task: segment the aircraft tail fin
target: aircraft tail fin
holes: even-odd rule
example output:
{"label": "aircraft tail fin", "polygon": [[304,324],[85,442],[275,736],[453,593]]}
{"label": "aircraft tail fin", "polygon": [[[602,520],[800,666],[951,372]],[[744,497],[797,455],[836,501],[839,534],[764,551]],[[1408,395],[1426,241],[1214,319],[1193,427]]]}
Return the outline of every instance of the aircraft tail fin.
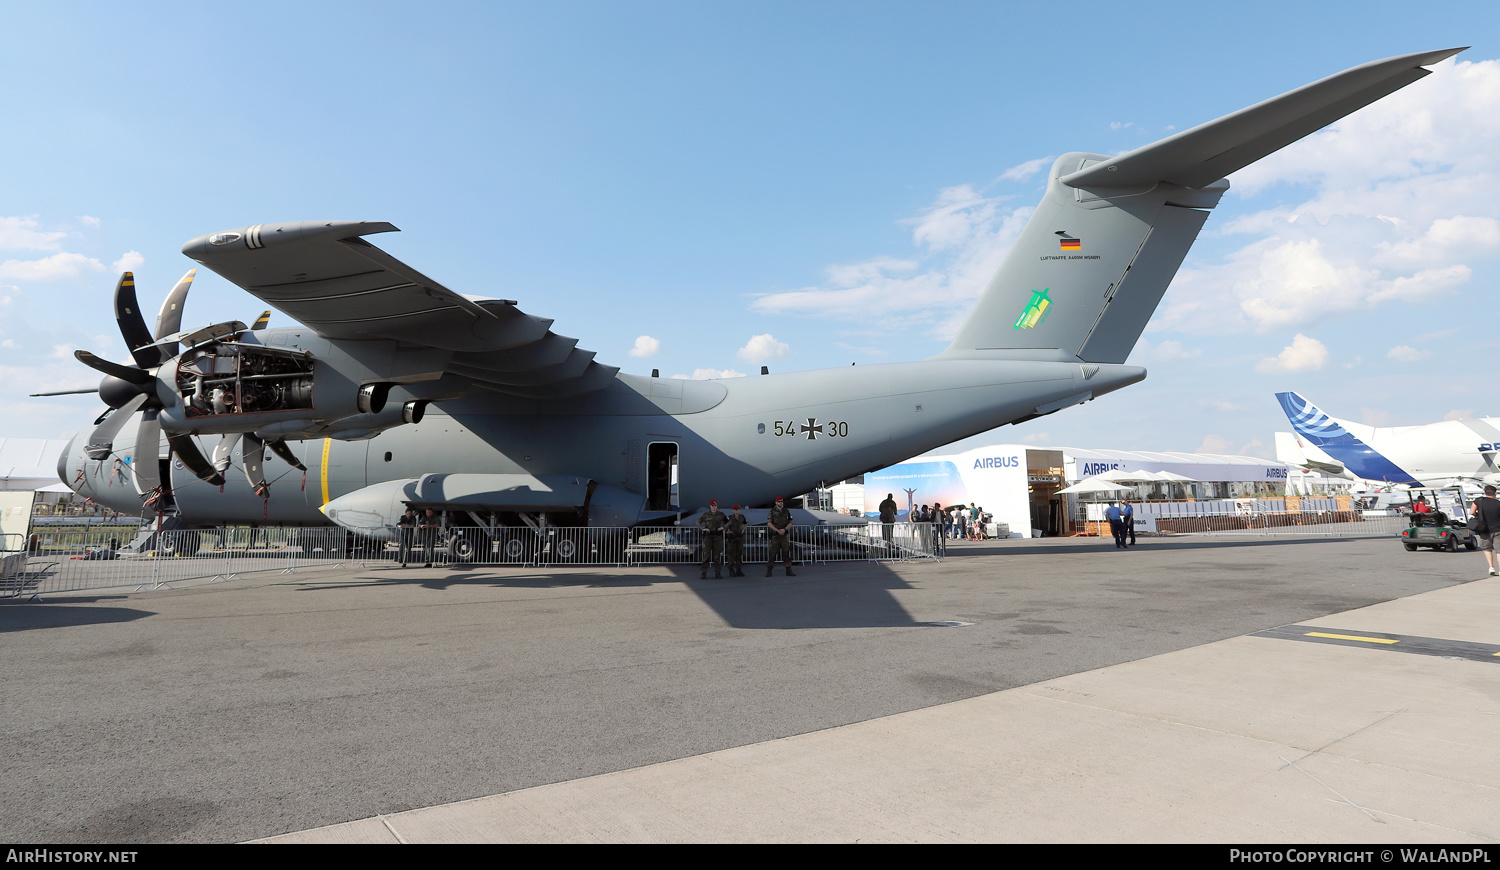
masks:
{"label": "aircraft tail fin", "polygon": [[[1332,417],[1295,392],[1282,392],[1275,395],[1297,434],[1339,462],[1352,474],[1360,478],[1398,484],[1421,483],[1415,477],[1378,452],[1350,430],[1350,424]],[[1360,426],[1372,435],[1375,430]]]}
{"label": "aircraft tail fin", "polygon": [[1463,50],[1452,49],[1401,56],[1358,66],[1120,156],[1075,152],[1063,155],[1052,165],[1044,198],[943,357],[987,356],[1124,363],[1212,209],[1230,184],[1222,177],[1430,73],[1425,67]]}

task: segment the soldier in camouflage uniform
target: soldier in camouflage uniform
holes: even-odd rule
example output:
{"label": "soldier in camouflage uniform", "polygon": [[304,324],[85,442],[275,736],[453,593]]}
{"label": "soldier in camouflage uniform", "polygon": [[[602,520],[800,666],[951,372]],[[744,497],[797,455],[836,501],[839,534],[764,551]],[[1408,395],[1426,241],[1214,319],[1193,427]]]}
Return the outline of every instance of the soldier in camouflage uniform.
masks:
{"label": "soldier in camouflage uniform", "polygon": [[709,509],[698,518],[698,525],[702,532],[702,557],[700,579],[706,579],[710,561],[714,563],[715,579],[722,579],[724,534],[728,518],[719,510],[717,500],[709,502]]}
{"label": "soldier in camouflage uniform", "polygon": [[749,521],[740,513],[740,506],[736,504],[733,508],[734,513],[727,518],[725,534],[725,549],[726,559],[731,576],[744,577],[743,569],[743,551],[745,531]]}
{"label": "soldier in camouflage uniform", "polygon": [[397,525],[398,529],[398,536],[399,558],[401,567],[406,567],[414,547],[414,540],[416,532],[417,519],[415,511],[408,506],[402,517],[398,519]]}
{"label": "soldier in camouflage uniform", "polygon": [[784,498],[777,497],[774,507],[769,511],[767,520],[769,549],[766,573],[767,578],[771,575],[779,552],[783,559],[787,576],[795,576],[792,567],[790,532],[793,522],[791,511],[784,506]]}

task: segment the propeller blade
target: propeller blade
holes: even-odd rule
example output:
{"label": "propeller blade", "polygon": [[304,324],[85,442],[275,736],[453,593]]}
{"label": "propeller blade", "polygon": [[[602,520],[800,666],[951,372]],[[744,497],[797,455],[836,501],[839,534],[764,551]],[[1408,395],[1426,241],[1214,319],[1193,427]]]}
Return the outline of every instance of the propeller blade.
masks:
{"label": "propeller blade", "polygon": [[[185,274],[169,293],[163,303],[158,318],[154,338],[158,342],[180,330],[185,300],[196,274],[196,269],[192,269]],[[160,346],[164,360],[176,355],[178,351],[176,343]]]}
{"label": "propeller blade", "polygon": [[264,443],[256,435],[247,433],[243,437],[242,463],[247,478],[252,488],[259,494],[264,495],[268,485],[264,473]]}
{"label": "propeller blade", "polygon": [[138,366],[147,368],[159,365],[164,359],[156,348],[152,348],[153,339],[139,310],[132,272],[123,273],[116,287],[114,299],[115,316],[124,340]]}
{"label": "propeller blade", "polygon": [[152,382],[154,378],[147,372],[139,368],[127,366],[103,359],[85,350],[75,350],[74,355],[77,360],[103,373],[137,385],[144,385]]}
{"label": "propeller blade", "polygon": [[253,331],[266,329],[268,326],[271,310],[267,309],[253,322],[250,328]]}
{"label": "propeller blade", "polygon": [[137,490],[144,496],[148,497],[161,486],[160,471],[160,449],[161,427],[159,422],[157,409],[148,409],[143,415],[137,431],[135,443],[132,449],[131,467]]}
{"label": "propeller blade", "polygon": [[305,465],[297,459],[284,439],[278,439],[268,444],[274,454],[282,459],[297,469],[304,472],[307,470]]}
{"label": "propeller blade", "polygon": [[143,393],[132,398],[112,415],[106,418],[91,434],[84,449],[90,459],[99,460],[107,459],[112,453],[114,439],[125,423],[150,397]]}
{"label": "propeller blade", "polygon": [[212,463],[215,470],[222,473],[228,469],[232,463],[232,453],[235,446],[240,441],[241,433],[229,433],[222,436],[214,451]]}
{"label": "propeller blade", "polygon": [[218,473],[203,455],[190,435],[174,435],[168,434],[168,438],[173,454],[200,479],[214,486],[222,486],[226,480]]}
{"label": "propeller blade", "polygon": [[67,395],[96,394],[98,391],[97,387],[83,389],[27,394],[31,397],[51,397]]}

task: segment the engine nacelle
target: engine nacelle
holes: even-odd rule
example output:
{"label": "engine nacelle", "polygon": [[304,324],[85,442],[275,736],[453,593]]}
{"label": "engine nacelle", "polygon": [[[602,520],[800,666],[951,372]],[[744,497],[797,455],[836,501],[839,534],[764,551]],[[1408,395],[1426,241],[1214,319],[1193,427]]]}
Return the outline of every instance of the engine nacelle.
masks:
{"label": "engine nacelle", "polygon": [[370,437],[388,428],[420,420],[427,401],[415,399],[393,404],[387,400],[396,384],[385,382],[360,384],[326,361],[315,358],[309,351],[229,341],[201,344],[163,365],[159,375],[160,392],[175,385],[174,395],[162,397],[164,407],[159,418],[167,432],[190,432],[202,435],[254,432],[265,440],[333,437],[354,440]]}

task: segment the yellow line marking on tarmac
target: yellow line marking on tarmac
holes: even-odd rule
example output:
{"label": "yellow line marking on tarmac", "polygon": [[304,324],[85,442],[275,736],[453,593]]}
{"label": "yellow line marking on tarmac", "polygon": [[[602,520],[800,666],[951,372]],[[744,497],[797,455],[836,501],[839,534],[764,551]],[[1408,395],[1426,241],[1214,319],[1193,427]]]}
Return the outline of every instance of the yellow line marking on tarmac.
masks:
{"label": "yellow line marking on tarmac", "polygon": [[322,504],[326,505],[330,500],[329,495],[328,472],[329,460],[331,448],[331,439],[325,439],[321,462],[321,480]]}
{"label": "yellow line marking on tarmac", "polygon": [[1362,636],[1339,634],[1316,632],[1308,632],[1305,636],[1348,640],[1386,644],[1398,644],[1398,640]]}

